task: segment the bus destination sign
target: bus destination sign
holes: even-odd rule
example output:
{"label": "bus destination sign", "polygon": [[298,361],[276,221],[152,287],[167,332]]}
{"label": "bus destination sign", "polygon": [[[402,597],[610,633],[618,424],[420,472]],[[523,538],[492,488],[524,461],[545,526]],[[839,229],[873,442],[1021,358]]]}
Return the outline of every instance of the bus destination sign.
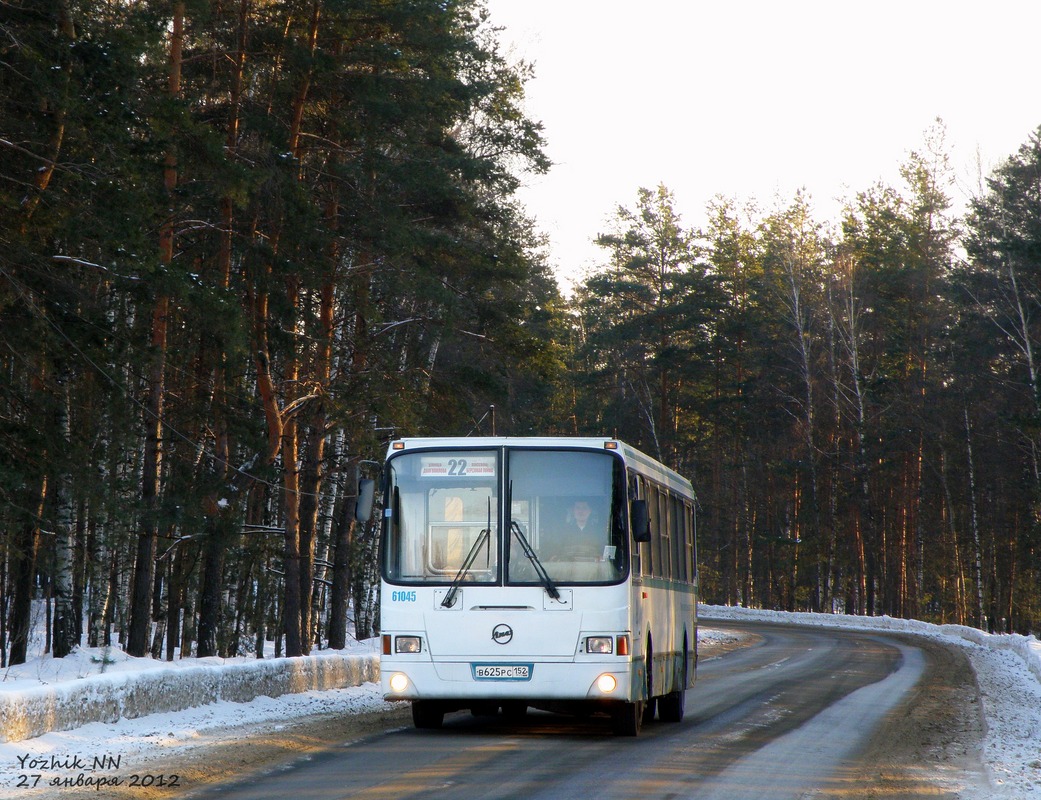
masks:
{"label": "bus destination sign", "polygon": [[427,478],[438,478],[447,477],[480,479],[496,477],[496,458],[494,454],[485,455],[465,454],[457,455],[440,455],[422,456],[420,477]]}

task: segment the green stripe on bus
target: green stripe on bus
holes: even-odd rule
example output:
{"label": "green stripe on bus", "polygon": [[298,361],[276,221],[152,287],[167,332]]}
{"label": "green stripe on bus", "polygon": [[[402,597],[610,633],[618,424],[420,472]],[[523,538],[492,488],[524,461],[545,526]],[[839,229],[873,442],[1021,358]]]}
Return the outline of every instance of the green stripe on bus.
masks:
{"label": "green stripe on bus", "polygon": [[697,594],[697,586],[694,584],[674,581],[666,579],[645,576],[638,581],[634,581],[634,585],[659,589],[665,589],[688,594]]}

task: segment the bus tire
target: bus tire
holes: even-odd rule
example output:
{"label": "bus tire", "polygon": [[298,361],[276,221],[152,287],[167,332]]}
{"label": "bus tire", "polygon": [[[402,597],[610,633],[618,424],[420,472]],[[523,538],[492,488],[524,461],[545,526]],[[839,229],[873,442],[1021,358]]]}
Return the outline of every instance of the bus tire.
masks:
{"label": "bus tire", "polygon": [[639,735],[644,717],[643,701],[621,703],[614,709],[612,721],[615,735],[634,737]]}
{"label": "bus tire", "polygon": [[660,720],[664,722],[677,723],[682,721],[684,715],[687,678],[686,640],[684,646],[684,663],[679,688],[660,697],[658,704],[658,715]]}
{"label": "bus tire", "polygon": [[664,722],[677,723],[682,721],[685,709],[685,691],[681,689],[662,696],[658,699],[658,719]]}
{"label": "bus tire", "polygon": [[642,722],[645,724],[653,723],[657,709],[657,698],[654,694],[653,671],[654,673],[654,660],[652,642],[650,636],[648,636],[646,651],[646,699],[644,704]]}
{"label": "bus tire", "polygon": [[433,701],[426,701],[416,700],[412,702],[412,714],[414,726],[418,729],[439,729],[442,727],[444,718],[444,709],[437,703]]}
{"label": "bus tire", "polygon": [[497,717],[499,711],[499,705],[493,701],[486,701],[480,703],[474,704],[471,709],[472,716],[479,718]]}
{"label": "bus tire", "polygon": [[652,723],[659,708],[658,702],[660,698],[654,697],[650,697],[644,702],[643,715],[643,723],[648,724]]}
{"label": "bus tire", "polygon": [[504,718],[510,721],[518,721],[524,718],[527,712],[527,706],[524,702],[518,701],[508,701],[503,703],[502,710]]}

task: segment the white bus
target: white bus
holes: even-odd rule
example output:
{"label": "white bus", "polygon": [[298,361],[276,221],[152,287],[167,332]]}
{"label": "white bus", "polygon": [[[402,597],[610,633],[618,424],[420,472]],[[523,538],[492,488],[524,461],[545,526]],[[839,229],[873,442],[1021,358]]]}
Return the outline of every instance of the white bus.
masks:
{"label": "white bus", "polygon": [[607,438],[489,438],[407,438],[391,442],[384,477],[384,515],[381,545],[381,685],[387,701],[411,700],[414,725],[439,729],[447,712],[469,708],[473,714],[523,715],[529,707],[568,713],[607,712],[618,735],[637,736],[644,720],[681,721],[686,689],[693,685],[697,660],[697,571],[693,488],[688,480],[619,440]]}

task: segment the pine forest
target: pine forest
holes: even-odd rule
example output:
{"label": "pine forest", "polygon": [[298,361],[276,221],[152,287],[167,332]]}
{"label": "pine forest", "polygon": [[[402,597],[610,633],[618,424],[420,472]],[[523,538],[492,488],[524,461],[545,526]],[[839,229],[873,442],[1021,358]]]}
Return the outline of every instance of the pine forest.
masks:
{"label": "pine forest", "polygon": [[817,219],[810,196],[801,193],[765,208],[719,191],[698,227],[686,227],[667,184],[635,189],[598,232],[599,266],[565,292],[536,222],[517,198],[522,179],[551,170],[544,130],[523,104],[531,67],[507,55],[479,0],[14,0],[0,10],[0,654],[4,666],[32,658],[30,630],[46,628],[45,650],[60,658],[79,646],[118,645],[131,655],[162,658],[263,653],[301,655],[378,633],[378,520],[356,522],[359,481],[378,478],[389,439],[408,435],[616,435],[689,477],[697,490],[701,596],[708,603],[916,618],[1011,632],[1041,630],[1041,127],[981,183],[965,213],[953,211],[951,169],[940,119],[909,147],[898,185],[869,185],[846,200],[839,219]]}

